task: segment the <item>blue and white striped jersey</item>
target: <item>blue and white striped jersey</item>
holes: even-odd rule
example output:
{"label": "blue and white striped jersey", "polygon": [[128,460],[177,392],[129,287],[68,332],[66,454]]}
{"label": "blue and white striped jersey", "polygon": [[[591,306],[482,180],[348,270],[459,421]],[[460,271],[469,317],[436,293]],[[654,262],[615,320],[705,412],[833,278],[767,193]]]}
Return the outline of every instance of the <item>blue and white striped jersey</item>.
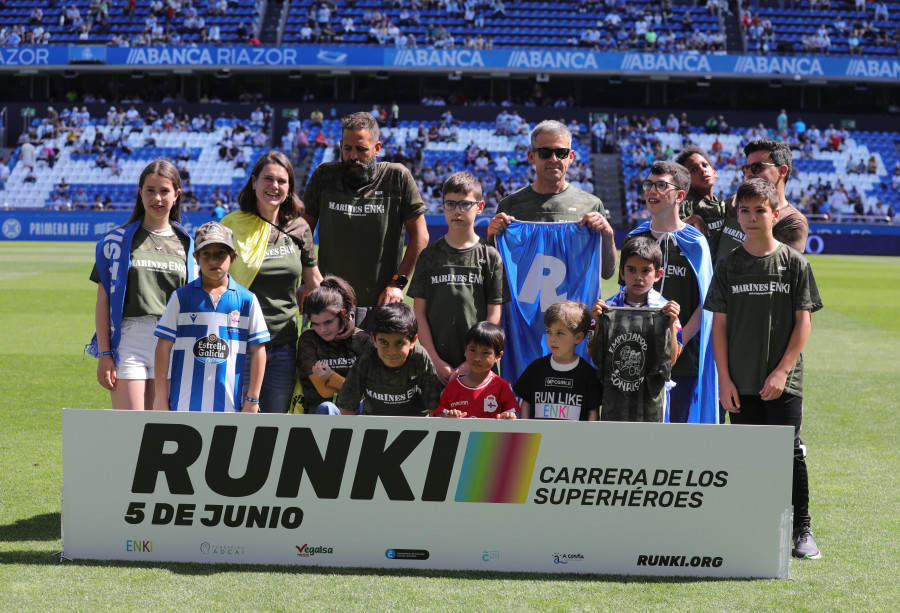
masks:
{"label": "blue and white striped jersey", "polygon": [[242,404],[240,396],[243,385],[244,364],[249,346],[267,342],[270,338],[258,300],[251,292],[237,283],[229,276],[228,288],[215,306],[209,294],[202,289],[201,278],[180,288],[173,293],[154,335],[174,342],[170,364],[170,381],[169,404],[171,410],[230,412],[239,411]]}

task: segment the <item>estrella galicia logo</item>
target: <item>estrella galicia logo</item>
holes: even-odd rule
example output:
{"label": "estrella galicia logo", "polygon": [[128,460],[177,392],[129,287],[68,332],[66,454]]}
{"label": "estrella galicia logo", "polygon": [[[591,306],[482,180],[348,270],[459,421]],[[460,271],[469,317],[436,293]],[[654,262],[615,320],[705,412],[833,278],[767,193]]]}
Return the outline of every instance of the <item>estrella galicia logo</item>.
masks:
{"label": "estrella galicia logo", "polygon": [[427,550],[407,549],[402,549],[388,548],[385,553],[386,558],[390,559],[405,560],[427,560],[430,555]]}
{"label": "estrella galicia logo", "polygon": [[21,224],[18,220],[13,218],[14,219],[7,219],[2,226],[2,235],[6,238],[11,240],[17,238],[21,234],[22,228]]}
{"label": "estrella galicia logo", "polygon": [[193,352],[196,360],[208,364],[219,364],[226,361],[230,353],[228,343],[213,333],[205,337],[201,338],[196,341],[193,347]]}

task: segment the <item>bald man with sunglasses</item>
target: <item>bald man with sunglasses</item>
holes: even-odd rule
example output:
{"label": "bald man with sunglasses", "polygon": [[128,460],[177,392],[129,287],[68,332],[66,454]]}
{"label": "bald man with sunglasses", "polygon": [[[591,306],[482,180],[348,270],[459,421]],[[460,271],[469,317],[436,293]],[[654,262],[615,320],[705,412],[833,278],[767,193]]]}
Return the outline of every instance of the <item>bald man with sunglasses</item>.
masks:
{"label": "bald man with sunglasses", "polygon": [[602,267],[601,274],[604,279],[610,279],[616,271],[616,250],[613,230],[608,221],[608,214],[600,199],[568,183],[565,178],[568,168],[575,158],[570,130],[559,121],[547,120],[538,124],[531,133],[531,148],[528,152],[528,158],[535,168],[536,177],[533,183],[509,195],[500,202],[488,228],[489,242],[505,230],[512,221],[550,222],[577,222],[601,234]]}

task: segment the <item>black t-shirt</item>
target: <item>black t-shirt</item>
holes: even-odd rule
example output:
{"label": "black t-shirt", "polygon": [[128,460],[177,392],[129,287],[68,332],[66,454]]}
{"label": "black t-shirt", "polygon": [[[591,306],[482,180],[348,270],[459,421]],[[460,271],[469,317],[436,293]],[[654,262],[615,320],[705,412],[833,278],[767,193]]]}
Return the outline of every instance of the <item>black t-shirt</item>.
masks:
{"label": "black t-shirt", "polygon": [[601,399],[600,387],[595,368],[579,357],[571,364],[560,365],[553,360],[551,354],[537,359],[530,364],[520,376],[513,388],[516,394],[531,405],[532,419],[548,419],[582,421],[588,421],[590,411],[598,409]]}
{"label": "black t-shirt", "polygon": [[[680,308],[679,321],[683,329],[694,312],[700,305],[701,296],[698,280],[688,260],[672,236],[660,243],[663,254],[664,276],[652,286],[666,299],[677,302]],[[697,376],[699,360],[699,334],[695,334],[693,338],[683,346],[682,352],[672,370],[672,376]],[[656,240],[650,231],[629,235],[629,240],[633,237],[645,237]],[[619,284],[624,286],[624,282],[620,277]]]}

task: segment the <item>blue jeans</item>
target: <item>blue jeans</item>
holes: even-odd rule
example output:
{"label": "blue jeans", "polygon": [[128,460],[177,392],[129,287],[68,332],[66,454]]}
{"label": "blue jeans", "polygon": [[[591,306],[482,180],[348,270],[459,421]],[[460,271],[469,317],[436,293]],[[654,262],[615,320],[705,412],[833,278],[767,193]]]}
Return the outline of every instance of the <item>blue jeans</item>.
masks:
{"label": "blue jeans", "polygon": [[669,391],[670,397],[670,423],[687,423],[689,416],[692,399],[698,384],[698,376],[674,376],[670,378],[677,385]]}
{"label": "blue jeans", "polygon": [[[259,412],[264,413],[286,413],[289,408],[293,392],[296,375],[296,342],[276,346],[266,345],[266,367],[260,393]],[[244,378],[244,395],[249,384],[250,370],[250,359],[245,361]]]}

